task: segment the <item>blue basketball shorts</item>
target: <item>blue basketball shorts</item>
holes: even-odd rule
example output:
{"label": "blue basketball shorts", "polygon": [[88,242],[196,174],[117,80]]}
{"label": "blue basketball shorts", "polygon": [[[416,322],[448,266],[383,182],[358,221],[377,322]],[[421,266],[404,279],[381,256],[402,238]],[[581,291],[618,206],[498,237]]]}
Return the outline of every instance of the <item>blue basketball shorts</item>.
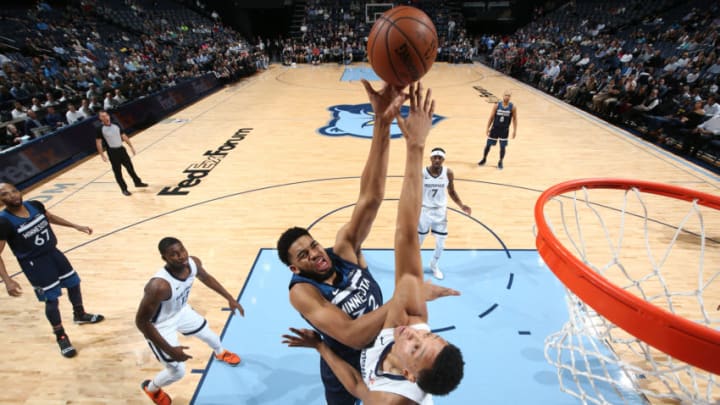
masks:
{"label": "blue basketball shorts", "polygon": [[61,288],[71,288],[80,284],[80,278],[64,254],[56,249],[41,256],[25,259],[19,261],[21,267],[28,280],[32,286],[39,301],[55,300],[62,295]]}

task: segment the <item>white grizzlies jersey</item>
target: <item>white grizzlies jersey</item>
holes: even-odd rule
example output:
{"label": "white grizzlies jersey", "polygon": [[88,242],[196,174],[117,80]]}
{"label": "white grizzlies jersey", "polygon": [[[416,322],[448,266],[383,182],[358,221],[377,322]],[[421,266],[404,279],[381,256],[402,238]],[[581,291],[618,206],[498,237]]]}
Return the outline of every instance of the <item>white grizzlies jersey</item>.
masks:
{"label": "white grizzlies jersey", "polygon": [[[395,393],[423,405],[433,405],[433,400],[432,395],[428,394],[423,391],[414,383],[407,380],[402,376],[393,374],[386,374],[381,370],[383,357],[391,350],[394,341],[393,328],[388,328],[382,330],[371,347],[364,349],[361,354],[360,362],[363,379],[370,391],[379,391]],[[411,325],[411,327],[418,330],[430,331],[429,325],[425,323]]]}
{"label": "white grizzlies jersey", "polygon": [[155,274],[153,278],[160,278],[165,280],[170,284],[171,290],[171,297],[164,301],[162,301],[160,306],[152,321],[156,325],[173,318],[179,314],[181,309],[187,304],[188,299],[197,271],[197,266],[193,258],[189,256],[188,261],[190,270],[190,274],[185,280],[181,280],[175,277],[164,267]]}
{"label": "white grizzlies jersey", "polygon": [[423,197],[422,206],[426,208],[447,208],[447,197],[446,189],[449,182],[447,174],[447,167],[443,167],[439,175],[435,177],[431,175],[427,166],[424,170],[423,183]]}

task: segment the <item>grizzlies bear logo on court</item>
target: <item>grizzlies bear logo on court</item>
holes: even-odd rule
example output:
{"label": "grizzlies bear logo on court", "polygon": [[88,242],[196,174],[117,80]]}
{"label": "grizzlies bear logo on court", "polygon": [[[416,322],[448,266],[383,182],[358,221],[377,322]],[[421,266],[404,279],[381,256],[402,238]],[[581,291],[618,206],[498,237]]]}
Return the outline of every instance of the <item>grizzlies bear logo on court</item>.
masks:
{"label": "grizzlies bear logo on court", "polygon": [[[332,117],[328,125],[323,127],[318,130],[321,134],[329,136],[342,136],[346,135],[365,138],[372,138],[375,116],[370,103],[350,105],[337,105],[329,107],[328,110],[332,112]],[[391,138],[398,138],[402,136],[401,130],[394,120],[390,129]],[[434,113],[432,122],[433,126],[445,117],[435,114]],[[409,110],[409,106],[401,106],[401,115],[407,116]]]}

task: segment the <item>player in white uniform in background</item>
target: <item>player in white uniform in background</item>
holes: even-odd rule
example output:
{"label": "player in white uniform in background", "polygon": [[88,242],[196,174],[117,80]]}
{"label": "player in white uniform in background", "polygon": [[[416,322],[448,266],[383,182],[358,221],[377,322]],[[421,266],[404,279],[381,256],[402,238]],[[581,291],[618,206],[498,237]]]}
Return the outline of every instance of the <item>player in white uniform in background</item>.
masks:
{"label": "player in white uniform in background", "polygon": [[158,247],[162,258],[166,263],[145,286],[144,295],[136,315],[136,325],[146,338],[156,358],[166,367],[151,380],[145,380],[142,384],[142,389],[155,404],[166,405],[171,404],[171,398],[161,388],[179,380],[184,376],[185,370],[184,362],[192,357],[183,351],[189,347],[179,345],[177,332],[187,336],[195,336],[209,345],[214,351],[216,359],[233,366],[239,364],[240,358],[235,354],[223,348],[219,336],[208,327],[207,321],[187,304],[192,285],[196,278],[227,300],[230,310],[244,316],[244,309],[213,276],[206,271],[197,257],[190,256],[181,242],[174,237],[166,237],[160,241]]}
{"label": "player in white uniform in background", "polygon": [[471,215],[472,211],[470,207],[463,204],[454,187],[454,174],[452,170],[443,166],[445,155],[444,149],[437,147],[431,150],[430,158],[431,164],[423,170],[423,195],[422,208],[418,226],[419,243],[421,248],[426,235],[431,231],[435,240],[435,249],[429,265],[436,279],[443,279],[444,275],[439,267],[438,262],[443,251],[448,234],[447,229],[447,197],[445,189],[452,199],[467,215]]}
{"label": "player in white uniform in background", "polygon": [[372,347],[364,349],[361,355],[362,374],[334,353],[315,332],[307,329],[290,329],[295,335],[283,335],[284,342],[290,346],[316,348],[348,391],[366,405],[410,404],[415,403],[425,405],[432,404],[432,395],[445,395],[456,388],[463,376],[464,364],[460,350],[432,332],[427,324],[428,315],[423,293],[423,272],[419,243],[416,232],[420,215],[422,198],[422,164],[425,141],[431,127],[435,104],[429,90],[423,99],[422,85],[410,85],[410,111],[406,120],[398,115],[397,120],[406,140],[406,164],[398,209],[395,239],[395,288],[383,327]]}

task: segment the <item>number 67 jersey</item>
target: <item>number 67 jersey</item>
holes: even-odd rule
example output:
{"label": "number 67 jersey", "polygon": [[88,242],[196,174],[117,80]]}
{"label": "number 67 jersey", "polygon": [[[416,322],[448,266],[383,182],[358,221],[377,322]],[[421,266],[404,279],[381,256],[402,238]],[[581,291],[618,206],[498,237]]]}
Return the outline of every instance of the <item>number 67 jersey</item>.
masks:
{"label": "number 67 jersey", "polygon": [[45,214],[46,211],[44,205],[38,201],[25,201],[23,204],[30,214],[27,218],[19,217],[6,210],[0,211],[0,240],[5,240],[18,260],[26,259],[40,256],[55,250],[57,239]]}

